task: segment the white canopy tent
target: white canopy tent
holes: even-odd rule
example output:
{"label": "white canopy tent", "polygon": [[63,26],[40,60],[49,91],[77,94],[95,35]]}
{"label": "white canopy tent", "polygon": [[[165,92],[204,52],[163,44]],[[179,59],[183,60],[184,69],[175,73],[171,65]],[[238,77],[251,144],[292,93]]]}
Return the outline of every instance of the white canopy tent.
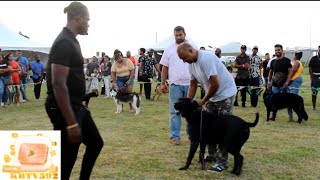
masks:
{"label": "white canopy tent", "polygon": [[[238,56],[240,53],[240,49],[242,44],[238,42],[230,42],[230,43],[223,45],[219,47],[221,50],[221,54],[224,56]],[[252,48],[251,48],[247,46],[246,54],[248,55],[252,55]],[[257,55],[261,57],[263,56],[262,54],[258,52]]]}
{"label": "white canopy tent", "polygon": [[4,53],[9,52],[17,50],[21,50],[24,56],[28,57],[32,57],[35,53],[40,55],[41,56],[41,60],[46,64],[50,50],[50,47],[45,46],[40,43],[33,41],[25,37],[24,37],[18,33],[12,32],[5,24],[0,21],[0,36],[1,34],[0,43],[0,47]]}

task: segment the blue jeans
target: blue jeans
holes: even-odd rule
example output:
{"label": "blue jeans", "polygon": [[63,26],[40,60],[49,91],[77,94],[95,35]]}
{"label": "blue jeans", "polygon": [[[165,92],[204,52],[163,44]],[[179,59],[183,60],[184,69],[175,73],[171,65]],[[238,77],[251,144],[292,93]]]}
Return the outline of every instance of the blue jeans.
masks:
{"label": "blue jeans", "polygon": [[299,93],[299,89],[302,83],[302,76],[300,76],[290,82],[289,86],[295,88],[291,90],[290,89],[290,93],[298,94]]}
{"label": "blue jeans", "polygon": [[0,105],[2,103],[2,99],[4,95],[6,86],[5,85],[3,80],[0,76]]}
{"label": "blue jeans", "polygon": [[[178,85],[172,84],[170,85],[169,94],[169,103],[170,121],[170,131],[171,135],[170,139],[175,140],[180,140],[181,122],[181,115],[177,115],[175,111],[174,105],[178,100],[179,98],[186,97],[188,92],[189,86],[190,85]],[[188,131],[187,129],[187,133],[188,135]]]}
{"label": "blue jeans", "polygon": [[[300,76],[290,82],[289,87],[293,87],[295,89],[290,89],[290,91],[289,89],[290,93],[297,94],[298,96],[300,85],[301,87],[302,81],[302,76]],[[288,116],[290,120],[293,118],[293,113],[292,108],[288,108]]]}
{"label": "blue jeans", "polygon": [[22,94],[22,96],[24,100],[28,100],[26,94],[26,90],[27,76],[22,76],[21,78],[20,85],[21,83],[20,90]]}
{"label": "blue jeans", "polygon": [[[260,89],[261,88],[253,88],[251,91],[251,95],[250,93],[251,97],[250,99],[251,101],[251,106],[256,107],[258,103],[258,93]],[[260,83],[260,76],[259,76],[255,78],[250,78],[250,86],[253,86],[258,87]]]}

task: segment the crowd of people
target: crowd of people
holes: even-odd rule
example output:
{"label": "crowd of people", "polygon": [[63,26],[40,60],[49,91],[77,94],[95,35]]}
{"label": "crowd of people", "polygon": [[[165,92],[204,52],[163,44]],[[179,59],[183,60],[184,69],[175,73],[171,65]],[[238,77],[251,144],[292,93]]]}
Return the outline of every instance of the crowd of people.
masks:
{"label": "crowd of people", "polygon": [[26,89],[31,83],[34,87],[34,95],[36,100],[39,100],[41,91],[41,86],[45,79],[45,68],[43,64],[40,60],[40,55],[36,54],[32,62],[29,62],[28,58],[22,56],[22,52],[19,50],[15,51],[15,57],[13,52],[7,53],[5,56],[0,48],[0,101],[1,107],[6,107],[14,104],[18,105],[22,102],[28,102],[29,98],[27,96]]}

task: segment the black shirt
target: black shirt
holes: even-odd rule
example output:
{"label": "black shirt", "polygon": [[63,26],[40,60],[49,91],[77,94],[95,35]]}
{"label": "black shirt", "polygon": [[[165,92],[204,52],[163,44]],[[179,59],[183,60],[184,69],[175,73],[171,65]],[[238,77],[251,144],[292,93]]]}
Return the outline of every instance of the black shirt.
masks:
{"label": "black shirt", "polygon": [[[0,69],[7,69],[9,65],[9,63],[7,61],[3,60],[0,64]],[[6,72],[2,74],[0,74],[0,76],[7,77],[5,76],[10,76],[11,75],[10,72]]]}
{"label": "black shirt", "polygon": [[[250,57],[245,54],[243,57],[240,55],[237,56],[235,62],[239,65],[244,65],[246,63],[250,64]],[[237,77],[235,78],[245,79],[249,78],[249,70],[247,69],[238,68]]]}
{"label": "black shirt", "polygon": [[49,55],[49,59],[47,65],[47,88],[48,100],[55,102],[54,94],[52,86],[52,82],[51,77],[52,77],[51,70],[51,64],[57,64],[65,66],[70,68],[69,73],[66,84],[69,91],[70,100],[72,104],[81,104],[82,97],[85,95],[85,77],[83,69],[83,58],[78,40],[77,40],[73,34],[68,28],[64,27],[61,32],[55,40],[51,48]]}
{"label": "black shirt", "polygon": [[318,56],[314,56],[310,59],[309,66],[311,69],[313,73],[320,73],[320,58],[319,60]]}
{"label": "black shirt", "polygon": [[[289,71],[288,73],[288,68],[292,68],[291,61],[291,60],[285,57],[281,58],[283,59],[275,59],[271,62],[270,69],[272,69],[273,73],[280,72],[285,73],[283,74],[288,75]],[[273,83],[272,85],[277,87],[277,85]]]}
{"label": "black shirt", "polygon": [[270,69],[267,69],[267,65],[269,61],[270,60],[266,61],[268,60],[264,60],[262,65],[263,67],[263,77],[268,77],[268,76]]}

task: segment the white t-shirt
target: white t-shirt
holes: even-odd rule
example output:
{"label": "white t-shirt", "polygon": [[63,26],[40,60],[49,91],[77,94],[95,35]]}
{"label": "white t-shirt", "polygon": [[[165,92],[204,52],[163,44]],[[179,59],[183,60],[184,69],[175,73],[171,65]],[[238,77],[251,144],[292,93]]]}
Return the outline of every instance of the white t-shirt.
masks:
{"label": "white t-shirt", "polygon": [[[168,71],[168,76],[169,82],[170,84],[181,85],[189,85],[190,83],[189,63],[184,63],[179,57],[177,53],[177,48],[179,44],[178,45],[175,41],[174,43],[165,49],[161,59],[160,62],[163,66],[167,66],[169,70]],[[196,49],[198,49],[195,45],[190,42],[186,41],[189,43]]]}
{"label": "white t-shirt", "polygon": [[189,65],[189,68],[191,76],[191,80],[197,80],[198,84],[199,82],[206,92],[208,91],[209,84],[209,80],[210,76],[215,75],[217,76],[219,83],[219,87],[217,91],[214,96],[209,99],[210,101],[215,102],[216,102],[227,99],[227,98],[231,97],[237,93],[237,90],[236,85],[234,79],[225,66],[219,59],[215,54],[203,51],[198,51],[198,58],[196,62]]}

